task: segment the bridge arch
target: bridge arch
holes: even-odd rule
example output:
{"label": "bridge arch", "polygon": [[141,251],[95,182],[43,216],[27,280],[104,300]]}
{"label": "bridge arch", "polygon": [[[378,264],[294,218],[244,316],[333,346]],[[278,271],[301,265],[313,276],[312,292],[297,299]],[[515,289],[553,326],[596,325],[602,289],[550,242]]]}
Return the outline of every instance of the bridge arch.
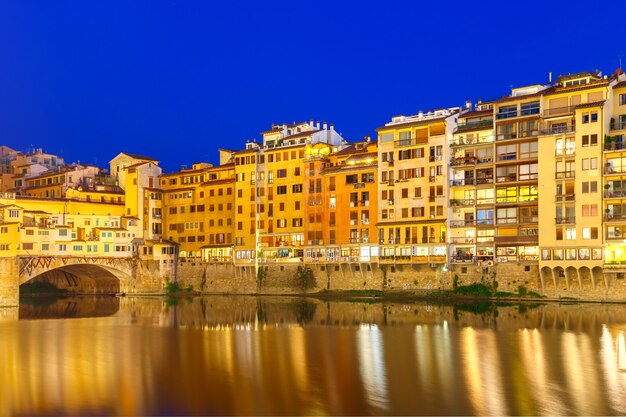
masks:
{"label": "bridge arch", "polygon": [[19,285],[29,283],[44,282],[52,284],[58,288],[81,293],[114,293],[125,292],[132,284],[134,273],[133,259],[123,259],[60,257],[24,257],[20,259],[20,266]]}

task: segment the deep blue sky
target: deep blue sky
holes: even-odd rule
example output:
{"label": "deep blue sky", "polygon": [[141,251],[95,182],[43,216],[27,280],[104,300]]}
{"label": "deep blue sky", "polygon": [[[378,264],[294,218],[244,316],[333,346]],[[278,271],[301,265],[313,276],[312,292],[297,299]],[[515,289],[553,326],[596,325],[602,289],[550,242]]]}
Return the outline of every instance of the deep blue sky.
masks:
{"label": "deep blue sky", "polygon": [[549,71],[560,74],[599,69],[610,75],[618,65],[621,54],[626,64],[626,29],[618,3],[533,2],[353,1],[276,2],[208,1],[68,1],[0,0],[0,143],[23,151],[31,145],[62,155],[68,160],[104,165],[121,150],[150,155],[160,160],[168,172],[201,160],[216,163],[218,147],[242,148],[245,142],[276,123],[314,119],[331,123],[349,140],[359,140],[396,114],[413,114],[420,110],[460,105],[467,99],[491,99],[506,94],[510,87],[547,81]]}

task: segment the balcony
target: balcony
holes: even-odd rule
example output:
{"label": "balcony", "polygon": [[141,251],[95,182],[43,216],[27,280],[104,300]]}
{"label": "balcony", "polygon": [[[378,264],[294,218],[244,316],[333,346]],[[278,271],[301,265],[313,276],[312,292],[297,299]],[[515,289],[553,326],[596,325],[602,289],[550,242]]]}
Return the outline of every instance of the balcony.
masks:
{"label": "balcony", "polygon": [[614,221],[618,221],[622,222],[622,221],[626,220],[626,213],[616,214],[609,213],[604,216],[605,221],[609,222]]}
{"label": "balcony", "polygon": [[361,206],[365,207],[369,207],[370,203],[370,200],[361,200],[360,203]]}
{"label": "balcony", "polygon": [[567,106],[565,107],[560,107],[556,108],[546,109],[543,111],[542,116],[545,118],[556,117],[570,114],[574,113],[575,106]]}
{"label": "balcony", "polygon": [[401,139],[394,142],[396,148],[401,147],[412,146],[420,144],[424,144],[428,142],[428,137],[423,137],[425,138],[413,138]]}
{"label": "balcony", "polygon": [[574,179],[575,177],[575,171],[563,171],[561,172],[556,172],[555,175],[555,179]]}
{"label": "balcony", "polygon": [[488,176],[486,177],[477,177],[475,181],[476,185],[488,184],[492,184],[494,181],[494,180],[493,176]]}
{"label": "balcony", "polygon": [[450,237],[448,243],[451,244],[474,244],[475,238],[471,237]]}
{"label": "balcony", "polygon": [[465,186],[472,185],[476,184],[474,178],[468,178],[464,179],[458,179],[452,180],[450,181],[450,185],[451,187],[458,186]]}
{"label": "balcony", "polygon": [[605,138],[604,147],[604,151],[617,151],[621,150],[626,149],[626,144],[622,141],[617,142],[610,136],[606,136]]}
{"label": "balcony", "polygon": [[539,135],[556,135],[561,134],[574,133],[576,129],[575,125],[573,124],[566,125],[562,124],[557,124],[559,125],[555,125],[539,128]]}
{"label": "balcony", "polygon": [[538,236],[519,235],[517,236],[495,236],[494,241],[496,245],[510,245],[523,244],[538,245]]}
{"label": "balcony", "polygon": [[518,113],[516,108],[515,110],[511,110],[497,113],[496,115],[496,119],[499,120],[511,118],[518,117]]}
{"label": "balcony", "polygon": [[575,201],[575,194],[558,194],[554,197],[556,198],[556,202],[571,201]]}
{"label": "balcony", "polygon": [[355,189],[364,188],[365,186],[365,184],[361,182],[356,182],[358,183],[353,183],[354,190]]}
{"label": "balcony", "polygon": [[477,129],[485,129],[492,128],[493,126],[493,122],[492,118],[487,120],[483,120],[475,122],[470,122],[462,124],[459,124],[456,129],[456,132],[460,132]]}
{"label": "balcony", "polygon": [[620,120],[610,124],[610,129],[611,131],[616,130],[625,130],[626,128],[626,120]]}
{"label": "balcony", "polygon": [[436,181],[436,177],[434,176],[429,176],[429,182],[431,182],[431,183]]}
{"label": "balcony", "polygon": [[475,220],[471,219],[473,220],[451,220],[450,223],[450,227],[453,228],[474,227],[475,225]]}
{"label": "balcony", "polygon": [[476,165],[477,159],[476,157],[468,155],[468,156],[457,157],[453,158],[450,159],[450,165],[454,167],[454,166],[473,165],[471,166]]}
{"label": "balcony", "polygon": [[475,200],[473,199],[451,199],[450,202],[450,206],[452,206],[473,207],[475,204]]}
{"label": "balcony", "polygon": [[496,177],[496,181],[497,183],[508,182],[516,182],[517,180],[517,175],[515,174],[508,174],[510,175],[500,176]]}
{"label": "balcony", "polygon": [[429,156],[429,162],[441,161],[442,159],[442,155],[433,155]]}
{"label": "balcony", "polygon": [[488,136],[483,136],[468,138],[462,138],[464,137],[454,139],[450,144],[452,147],[457,146],[480,145],[485,144],[489,144],[494,142],[494,135],[486,135]]}
{"label": "balcony", "polygon": [[575,224],[575,216],[569,216],[565,217],[559,217],[555,218],[555,222],[557,225],[570,224]]}

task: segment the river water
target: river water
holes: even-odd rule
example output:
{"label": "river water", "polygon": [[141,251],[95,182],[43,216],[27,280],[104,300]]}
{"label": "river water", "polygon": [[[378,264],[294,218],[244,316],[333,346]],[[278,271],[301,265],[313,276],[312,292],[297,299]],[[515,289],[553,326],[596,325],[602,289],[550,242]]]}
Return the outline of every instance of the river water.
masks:
{"label": "river water", "polygon": [[445,305],[401,300],[380,302],[370,300],[330,301],[285,297],[215,296],[177,300],[158,298],[82,298],[24,301],[18,311],[3,310],[0,321],[0,415],[439,415],[626,415],[626,306],[591,304],[567,305],[515,305],[467,304]]}

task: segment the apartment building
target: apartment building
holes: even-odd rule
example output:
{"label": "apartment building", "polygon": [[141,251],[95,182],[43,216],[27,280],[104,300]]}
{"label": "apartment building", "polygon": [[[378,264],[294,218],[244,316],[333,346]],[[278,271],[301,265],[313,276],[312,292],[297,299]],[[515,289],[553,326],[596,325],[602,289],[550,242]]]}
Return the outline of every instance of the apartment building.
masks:
{"label": "apartment building", "polygon": [[[369,262],[379,257],[377,238],[378,190],[378,144],[368,137],[364,141],[352,143],[327,155],[320,155],[325,164],[322,172],[324,193],[319,213],[311,213],[309,217],[320,215],[324,226],[322,236],[315,244],[326,247],[307,247],[305,254],[305,261],[318,262]],[[309,235],[313,240],[317,237]]]}
{"label": "apartment building", "polygon": [[[612,189],[607,188],[604,193],[602,176],[609,173],[603,173],[603,139],[609,125],[607,94],[609,80],[596,73],[579,73],[557,78],[556,82],[542,93],[542,114],[540,130],[539,191],[541,198],[539,222],[539,244],[541,252],[540,266],[548,279],[553,274],[556,279],[567,275],[567,282],[578,277],[578,273],[588,276],[594,268],[600,268],[604,265],[602,226],[603,220],[602,199],[613,197]],[[606,184],[619,188],[619,184],[607,180]]]}
{"label": "apartment building", "polygon": [[163,191],[163,216],[164,234],[168,239],[179,243],[181,247],[179,255],[182,260],[201,260],[207,262],[232,262],[234,240],[234,210],[235,204],[234,181],[234,163],[228,163],[215,167],[207,163],[193,164],[192,169],[182,169],[177,172],[161,175],[160,180]]}
{"label": "apartment building", "polygon": [[380,245],[380,263],[446,263],[446,243],[447,235],[448,177],[447,166],[449,155],[449,145],[460,108],[449,108],[408,116],[395,116],[391,121],[378,129],[379,192],[378,223],[378,241]]}
{"label": "apartment building", "polygon": [[[472,102],[467,102],[464,110],[459,114],[458,121],[453,133],[453,139],[450,144],[451,157],[449,161],[450,177],[449,224],[449,261],[454,264],[476,263],[480,265],[493,265],[495,260],[495,174],[496,168],[493,102],[480,102],[472,109]],[[511,157],[505,153],[498,156],[503,162]]]}
{"label": "apartment building", "polygon": [[312,237],[311,242],[319,243],[323,234],[322,216],[318,216],[322,209],[322,174],[323,162],[314,155],[327,154],[340,148],[345,141],[334,129],[333,125],[310,122],[276,125],[263,133],[263,143],[249,142],[244,150],[232,152],[232,157],[235,164],[235,262],[244,264],[253,262],[257,254],[263,262],[298,262],[304,259],[304,246],[308,244],[308,237]]}

